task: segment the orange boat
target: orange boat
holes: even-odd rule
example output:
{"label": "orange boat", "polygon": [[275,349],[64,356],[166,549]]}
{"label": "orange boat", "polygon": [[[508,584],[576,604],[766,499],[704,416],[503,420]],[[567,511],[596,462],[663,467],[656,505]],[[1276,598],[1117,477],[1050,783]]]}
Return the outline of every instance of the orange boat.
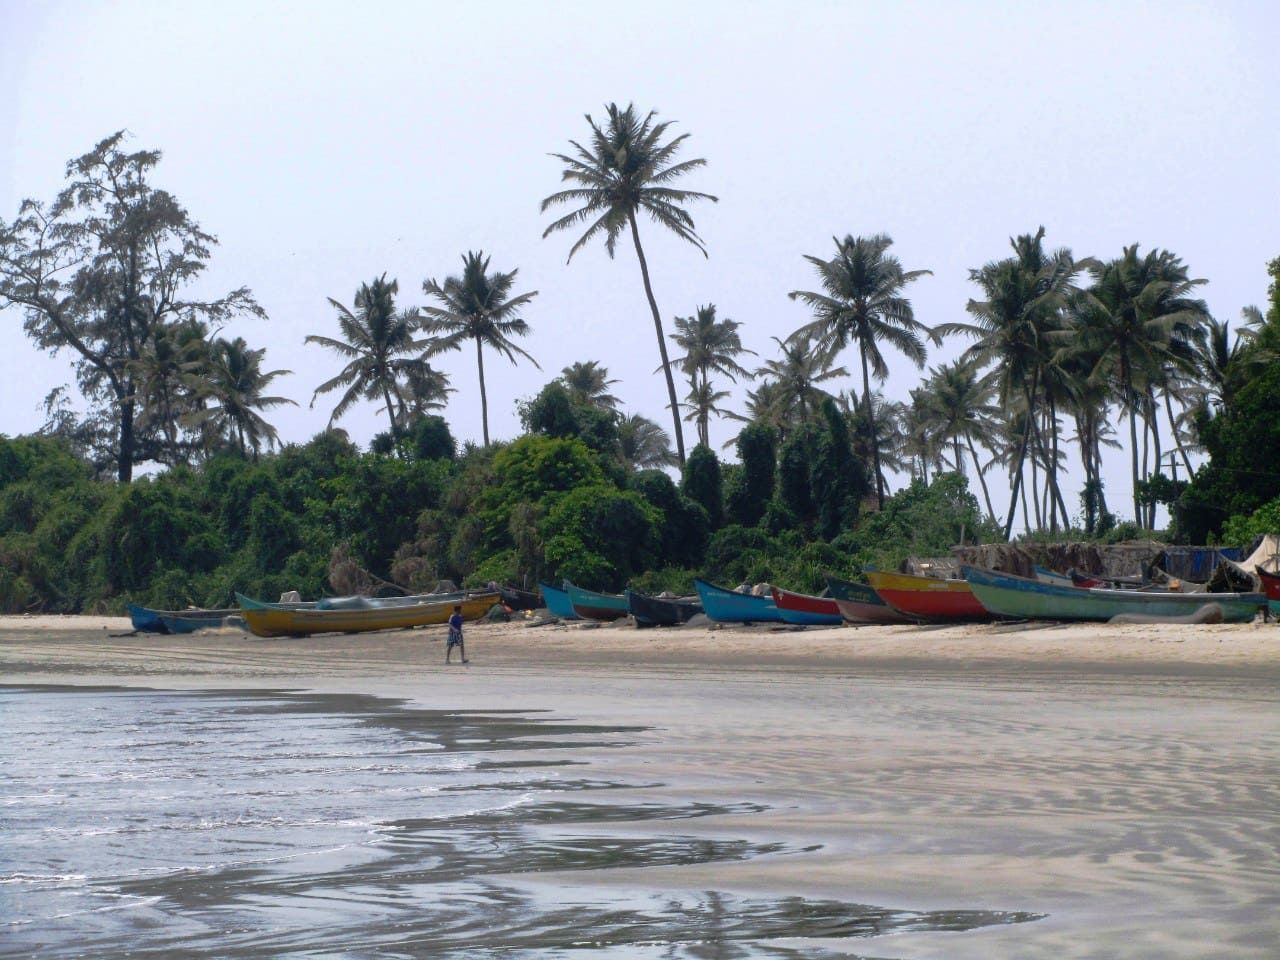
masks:
{"label": "orange boat", "polygon": [[918,620],[937,621],[988,621],[995,618],[975,597],[967,581],[960,579],[944,579],[904,574],[867,570],[866,575],[871,586],[886,604],[908,617]]}

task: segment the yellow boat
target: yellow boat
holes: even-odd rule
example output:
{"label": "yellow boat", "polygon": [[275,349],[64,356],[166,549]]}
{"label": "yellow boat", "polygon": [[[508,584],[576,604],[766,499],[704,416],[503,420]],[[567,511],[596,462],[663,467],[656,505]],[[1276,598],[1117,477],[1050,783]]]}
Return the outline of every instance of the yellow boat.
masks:
{"label": "yellow boat", "polygon": [[459,600],[427,602],[399,606],[344,609],[304,609],[241,603],[241,615],[252,632],[260,637],[297,636],[330,632],[347,633],[406,628],[447,623],[455,606],[461,606],[464,620],[475,620],[484,616],[501,599],[497,593],[482,593]]}

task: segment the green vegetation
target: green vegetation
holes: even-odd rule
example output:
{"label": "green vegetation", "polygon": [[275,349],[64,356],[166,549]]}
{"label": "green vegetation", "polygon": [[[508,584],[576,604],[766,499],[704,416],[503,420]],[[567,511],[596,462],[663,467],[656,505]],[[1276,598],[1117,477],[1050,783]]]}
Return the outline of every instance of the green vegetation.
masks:
{"label": "green vegetation", "polygon": [[[814,591],[826,572],[857,578],[865,565],[894,566],[906,555],[944,554],[954,543],[1008,539],[1020,510],[1028,538],[1150,535],[1159,503],[1170,507],[1173,539],[1243,543],[1280,525],[1280,257],[1272,262],[1266,308],[1247,307],[1234,331],[1194,296],[1202,284],[1170,250],[1127,247],[1109,261],[1045,249],[1043,229],[1011,239],[1012,255],[973,269],[967,323],[923,324],[903,291],[929,271],[903,269],[886,235],[838,238],[832,258],[808,257],[822,289],[791,293],[813,316],[749,372],[738,321],[719,319],[712,303],[674,321],[671,360],[636,223],[640,212],[706,253],[685,206],[712,196],[669,186],[706,162],[675,159],[687,134],[667,139],[669,124],[612,103],[586,146],[559,158],[567,188],[542,202],[573,207],[545,231],[582,230],[569,255],[599,237],[611,256],[624,232],[634,241],[673,413],[674,443],[656,422],[623,409],[608,370],[593,359],[574,361],[518,408],[524,433],[510,442],[490,440],[484,350],[533,361],[514,341],[533,329],[521,315],[537,292],[513,294],[517,271],[493,272],[483,252],[464,255],[462,274],[422,285],[431,305],[397,307],[398,282],[383,275],[359,286],[349,307],[334,299],[339,336],[307,336],[345,363],[312,395],[339,394],[326,430],[304,445],[283,445],[267,414],[293,400],[270,393],[283,370],[269,370],[263,350],[212,334],[233,318],[267,319],[245,288],[206,302],[189,297],[215,245],[173,197],[149,183],[159,152],[125,153],[118,133],[67,165],[67,186],[49,205],[27,200],[12,223],[0,220],[0,307],[14,307],[39,348],[69,352],[88,413],[80,416],[60,390],[47,398],[48,421],[38,435],[0,439],[0,610],[120,610],[128,599],[154,606],[227,606],[236,590],[267,596],[289,589],[324,594],[335,557],[410,591],[447,578],[466,584],[571,579],[585,587],[688,590],[695,574],[726,582],[767,580]],[[483,445],[457,444],[446,416],[450,379],[427,360],[474,342],[480,384]],[[933,367],[904,403],[872,388],[887,381],[886,345],[924,369],[930,346],[954,335],[968,339],[960,359]],[[1103,451],[1121,449],[1135,490],[1132,519],[1111,512],[1102,479]],[[361,450],[333,425],[356,403],[375,403],[388,428]],[[723,462],[708,442],[712,416],[740,420],[735,462]],[[861,389],[840,391],[840,353],[856,345]],[[1084,488],[1073,495],[1061,482],[1072,443],[1084,468]],[[1009,507],[997,514],[986,475],[995,468],[1009,477]],[[724,379],[754,381],[743,412],[728,410]],[[699,441],[685,458],[681,421],[695,423]],[[673,368],[688,378],[686,403],[677,402]]]}

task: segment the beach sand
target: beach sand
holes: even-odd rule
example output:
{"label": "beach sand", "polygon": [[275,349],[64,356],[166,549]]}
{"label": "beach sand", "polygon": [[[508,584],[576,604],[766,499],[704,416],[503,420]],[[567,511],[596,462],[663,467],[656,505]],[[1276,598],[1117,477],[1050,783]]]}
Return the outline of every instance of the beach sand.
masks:
{"label": "beach sand", "polygon": [[264,641],[232,628],[184,637],[127,636],[127,619],[5,616],[0,619],[0,675],[6,683],[106,684],[171,688],[272,688],[377,694],[432,708],[547,710],[552,716],[649,727],[631,746],[592,755],[592,775],[635,784],[646,801],[741,803],[745,812],[670,823],[671,832],[782,844],[782,853],[724,864],[599,870],[595,885],[830,899],[901,909],[1027,911],[1044,919],[959,933],[923,931],[852,941],[779,944],[899,958],[1276,957],[1280,929],[1280,628],[1272,622],[1237,626],[1051,626],[995,625],[770,630],[765,627],[636,631],[628,627],[469,625],[468,667],[443,665],[444,628]]}

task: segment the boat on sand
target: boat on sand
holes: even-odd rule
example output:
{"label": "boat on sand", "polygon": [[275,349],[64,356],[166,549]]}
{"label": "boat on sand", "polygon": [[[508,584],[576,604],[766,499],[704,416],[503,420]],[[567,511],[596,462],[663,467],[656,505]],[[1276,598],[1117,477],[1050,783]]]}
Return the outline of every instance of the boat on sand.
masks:
{"label": "boat on sand", "polygon": [[407,628],[446,623],[456,606],[461,606],[464,619],[475,620],[484,616],[499,600],[498,593],[472,594],[462,599],[436,601],[394,606],[335,609],[293,609],[271,606],[237,594],[242,601],[241,614],[252,632],[262,637],[303,636],[318,633],[339,632],[348,633]]}
{"label": "boat on sand", "polygon": [[1252,621],[1267,599],[1260,593],[1187,593],[1168,591],[1130,590],[1054,585],[997,571],[964,566],[964,575],[977,599],[993,614],[1012,618],[1069,621],[1107,621],[1119,615],[1167,618],[1185,618],[1211,602],[1221,606],[1224,622],[1239,623]]}

